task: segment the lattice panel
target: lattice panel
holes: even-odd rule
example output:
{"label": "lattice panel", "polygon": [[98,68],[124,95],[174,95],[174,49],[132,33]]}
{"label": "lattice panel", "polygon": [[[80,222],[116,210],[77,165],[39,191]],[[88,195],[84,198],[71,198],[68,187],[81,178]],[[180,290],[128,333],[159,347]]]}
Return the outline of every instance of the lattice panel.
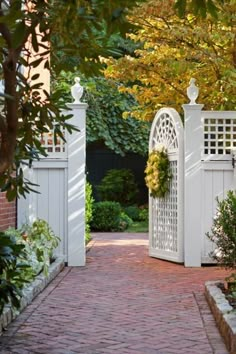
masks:
{"label": "lattice panel", "polygon": [[177,184],[178,164],[176,160],[171,162],[171,168],[173,177],[171,181],[170,192],[165,198],[158,198],[152,199],[152,212],[153,228],[152,247],[155,249],[176,252],[178,251],[178,235],[177,231],[178,219],[178,193]]}
{"label": "lattice panel", "polygon": [[56,155],[54,156],[65,155],[66,151],[66,145],[64,141],[59,137],[58,136],[55,144],[54,139],[54,135],[53,131],[52,131],[48,133],[44,133],[41,138],[41,143],[44,147],[49,156]]}
{"label": "lattice panel", "polygon": [[211,154],[218,155],[231,154],[231,149],[236,147],[236,119],[230,119],[224,118],[220,119],[212,118],[204,118],[204,154],[207,155],[213,155]]}
{"label": "lattice panel", "polygon": [[160,145],[160,144],[166,146],[164,147],[168,149],[169,153],[170,151],[178,149],[178,140],[173,120],[167,113],[163,113],[158,120],[154,132],[152,140],[152,149],[154,149]]}

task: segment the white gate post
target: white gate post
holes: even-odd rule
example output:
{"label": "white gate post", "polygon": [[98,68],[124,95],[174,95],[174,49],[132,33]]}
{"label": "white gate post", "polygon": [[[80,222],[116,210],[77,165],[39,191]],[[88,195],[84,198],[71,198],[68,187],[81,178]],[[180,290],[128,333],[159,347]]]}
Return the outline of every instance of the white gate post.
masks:
{"label": "white gate post", "polygon": [[203,123],[201,117],[201,112],[204,105],[194,103],[198,95],[198,90],[194,83],[193,79],[188,90],[188,96],[191,100],[189,104],[183,105],[185,116],[185,167],[184,171],[185,175],[184,206],[184,243],[185,265],[187,267],[201,267],[201,184],[201,154],[203,146]]}
{"label": "white gate post", "polygon": [[70,123],[79,128],[79,132],[75,131],[70,135],[69,133],[67,138],[68,160],[68,240],[68,266],[84,266],[86,261],[85,236],[85,185],[86,181],[85,170],[85,158],[86,136],[86,112],[87,104],[79,102],[82,92],[73,93],[73,89],[76,90],[75,84],[72,89],[72,94],[75,100],[74,102],[67,105],[72,111],[73,116],[70,121]]}

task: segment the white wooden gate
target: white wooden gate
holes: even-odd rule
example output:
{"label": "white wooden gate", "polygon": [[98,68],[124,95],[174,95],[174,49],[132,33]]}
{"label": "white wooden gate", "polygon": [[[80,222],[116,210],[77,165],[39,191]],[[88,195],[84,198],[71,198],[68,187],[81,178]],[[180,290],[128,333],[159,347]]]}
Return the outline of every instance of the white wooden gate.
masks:
{"label": "white wooden gate", "polygon": [[183,127],[182,122],[177,112],[171,108],[164,108],[158,111],[153,122],[150,135],[149,148],[150,152],[160,145],[164,146],[167,150],[170,162],[173,177],[172,177],[169,194],[163,198],[153,198],[149,195],[149,256],[170,260],[176,262],[183,262],[183,187]]}
{"label": "white wooden gate", "polygon": [[150,238],[149,247],[151,256],[178,262],[183,262],[188,267],[199,267],[205,263],[214,263],[209,254],[216,248],[206,235],[211,229],[216,212],[217,198],[221,200],[226,197],[227,191],[236,189],[236,166],[232,166],[232,158],[236,159],[236,111],[203,111],[203,104],[197,104],[195,101],[198,95],[198,89],[194,84],[193,78],[187,91],[191,103],[183,105],[184,113],[184,131],[178,114],[175,110],[168,108],[161,109],[157,114],[153,122],[150,136],[149,149],[151,151],[161,144],[167,149],[171,165],[173,177],[169,194],[164,198],[150,198],[149,217],[150,221],[149,230]]}

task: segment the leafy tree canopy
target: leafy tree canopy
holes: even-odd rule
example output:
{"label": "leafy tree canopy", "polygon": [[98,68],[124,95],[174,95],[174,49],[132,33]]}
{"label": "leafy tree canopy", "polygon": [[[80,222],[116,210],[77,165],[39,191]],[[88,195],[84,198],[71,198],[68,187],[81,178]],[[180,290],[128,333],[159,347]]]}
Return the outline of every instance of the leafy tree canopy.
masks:
{"label": "leafy tree canopy", "polygon": [[[24,194],[31,189],[30,181],[24,181],[23,172],[21,166],[22,161],[31,163],[33,159],[44,153],[41,143],[41,135],[54,127],[55,134],[63,137],[62,128],[70,131],[75,128],[68,123],[68,117],[60,113],[63,107],[59,101],[59,96],[57,91],[50,95],[43,87],[40,77],[43,69],[57,73],[63,68],[67,69],[76,65],[79,69],[87,74],[97,72],[101,67],[99,56],[105,56],[114,54],[115,50],[109,42],[110,35],[120,30],[123,34],[131,28],[125,17],[129,9],[137,5],[140,0],[72,0],[68,1],[60,0],[0,0],[0,77],[4,83],[0,98],[1,102],[0,123],[0,188],[7,191],[7,198],[12,199],[18,194]],[[15,173],[18,169],[17,177]]]}
{"label": "leafy tree canopy", "polygon": [[171,106],[179,109],[182,103],[187,103],[186,90],[191,77],[196,78],[200,91],[199,102],[205,103],[205,109],[235,109],[236,103],[236,83],[235,79],[236,57],[236,1],[229,1],[221,4],[221,10],[218,14],[218,19],[213,19],[211,15],[204,18],[197,17],[193,14],[189,14],[184,18],[179,18],[174,9],[172,0],[150,0],[141,7],[134,10],[130,19],[134,24],[141,26],[139,30],[128,36],[136,42],[142,43],[142,48],[135,50],[135,57],[126,56],[118,60],[112,59],[107,62],[108,66],[105,72],[106,77],[123,82],[122,92],[127,92],[135,96],[140,106],[133,111],[132,115],[139,119],[152,120],[157,109],[163,106]]}

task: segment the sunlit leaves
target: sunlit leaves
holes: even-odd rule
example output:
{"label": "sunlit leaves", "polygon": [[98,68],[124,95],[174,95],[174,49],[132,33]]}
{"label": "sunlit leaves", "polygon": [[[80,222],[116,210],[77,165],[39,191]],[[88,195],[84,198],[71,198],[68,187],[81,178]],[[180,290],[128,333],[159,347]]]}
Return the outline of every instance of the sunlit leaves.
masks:
{"label": "sunlit leaves", "polygon": [[132,114],[139,119],[152,120],[156,110],[163,106],[171,106],[180,110],[181,105],[188,102],[186,91],[190,78],[195,77],[200,90],[199,102],[204,104],[206,109],[235,109],[236,103],[236,81],[234,76],[236,65],[235,31],[236,27],[236,3],[232,1],[221,5],[222,10],[218,15],[218,21],[210,16],[205,18],[197,17],[191,12],[186,18],[179,18],[173,11],[173,1],[150,0],[147,4],[135,10],[131,18],[133,22],[141,26],[140,30],[129,36],[136,42],[143,43],[141,48],[136,50],[134,57],[126,56],[118,60],[110,59],[107,63],[106,76],[124,82],[121,90],[134,95],[138,99],[139,107],[134,110]]}

